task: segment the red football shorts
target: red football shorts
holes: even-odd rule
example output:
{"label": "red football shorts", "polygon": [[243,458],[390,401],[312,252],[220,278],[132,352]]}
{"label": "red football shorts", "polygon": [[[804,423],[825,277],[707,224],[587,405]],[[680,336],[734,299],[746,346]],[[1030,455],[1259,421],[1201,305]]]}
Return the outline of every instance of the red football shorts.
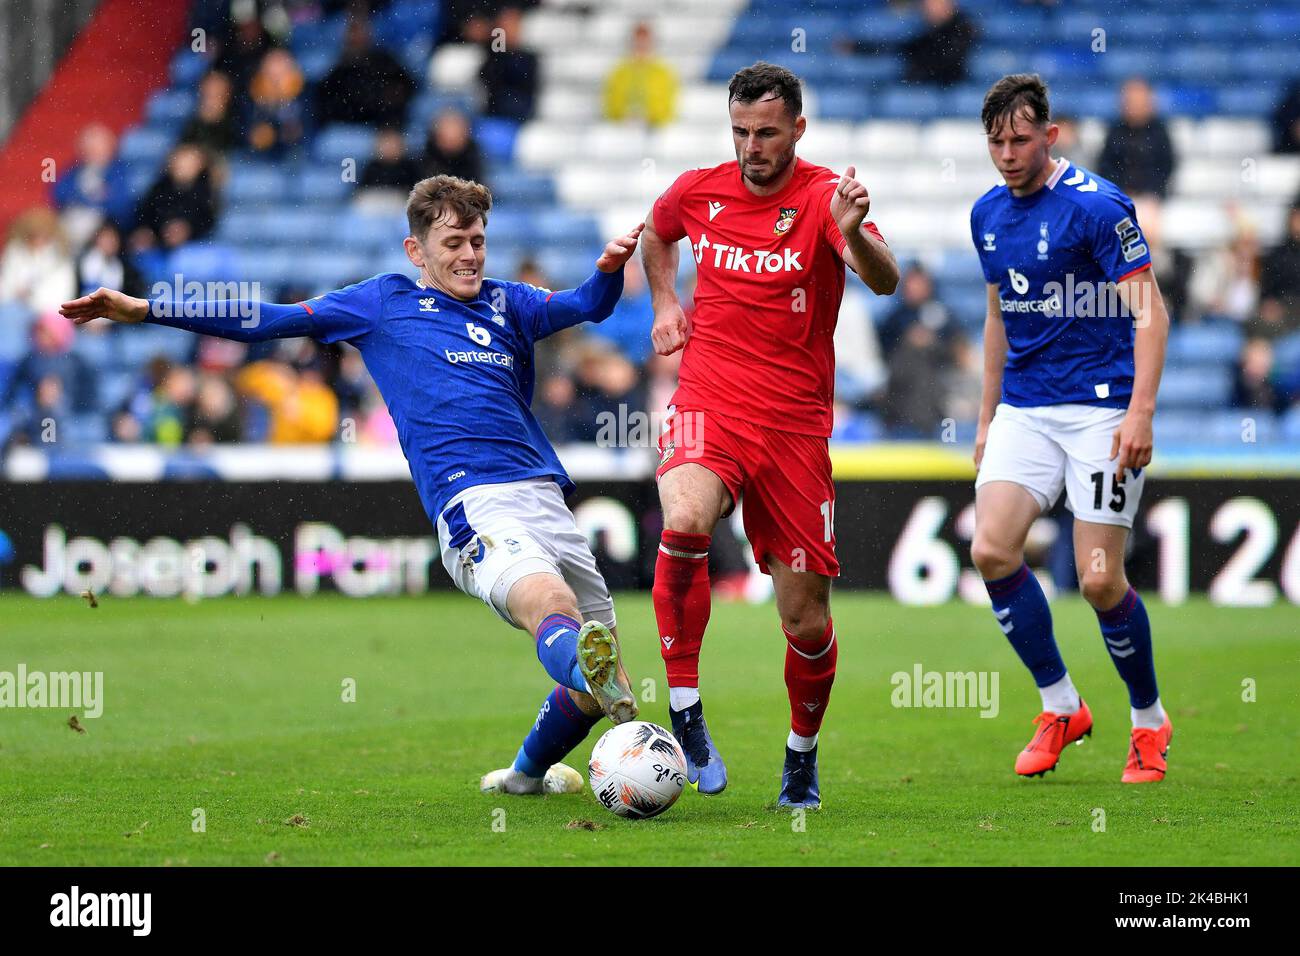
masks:
{"label": "red football shorts", "polygon": [[744,528],[760,570],[769,574],[769,556],[795,569],[835,578],[839,573],[833,528],[835,498],[827,438],[768,428],[715,412],[673,406],[659,438],[660,461],[655,478],[682,464],[699,464],[719,477],[734,503],[741,505]]}

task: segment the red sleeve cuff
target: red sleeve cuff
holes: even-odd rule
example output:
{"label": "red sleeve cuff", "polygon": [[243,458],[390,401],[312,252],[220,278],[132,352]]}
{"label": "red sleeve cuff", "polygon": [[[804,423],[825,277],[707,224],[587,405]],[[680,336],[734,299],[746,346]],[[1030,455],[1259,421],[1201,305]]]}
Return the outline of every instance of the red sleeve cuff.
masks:
{"label": "red sleeve cuff", "polygon": [[1116,283],[1121,282],[1152,267],[1152,264],[1149,262],[1134,269],[1117,279],[1113,280]]}

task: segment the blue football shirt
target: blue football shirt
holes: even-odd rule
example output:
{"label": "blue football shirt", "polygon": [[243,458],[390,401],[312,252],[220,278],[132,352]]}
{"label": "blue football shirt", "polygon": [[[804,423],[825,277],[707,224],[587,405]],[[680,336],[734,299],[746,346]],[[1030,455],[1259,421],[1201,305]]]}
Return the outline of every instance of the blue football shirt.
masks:
{"label": "blue football shirt", "polygon": [[1112,183],[1062,158],[1047,184],[1029,196],[1015,197],[1004,184],[991,189],[972,206],[971,231],[987,283],[998,285],[1001,312],[1009,345],[1002,385],[1002,401],[1013,406],[1028,407],[1075,403],[1127,407],[1134,377],[1133,319],[1111,285],[1151,266],[1147,243],[1139,227],[1132,201]]}
{"label": "blue football shirt", "polygon": [[523,283],[484,279],[478,298],[465,302],[397,273],[386,273],[297,304],[206,302],[175,306],[160,299],[151,303],[150,322],[246,341],[305,336],[327,343],[345,341],[357,348],[389,409],[421,500],[434,523],[451,497],[471,486],[536,478],[554,478],[566,495],[575,487],[530,409],[534,384],[533,348],[538,339],[583,321],[600,321],[609,315],[621,294],[623,271],[608,274],[597,271],[576,289],[555,293]]}

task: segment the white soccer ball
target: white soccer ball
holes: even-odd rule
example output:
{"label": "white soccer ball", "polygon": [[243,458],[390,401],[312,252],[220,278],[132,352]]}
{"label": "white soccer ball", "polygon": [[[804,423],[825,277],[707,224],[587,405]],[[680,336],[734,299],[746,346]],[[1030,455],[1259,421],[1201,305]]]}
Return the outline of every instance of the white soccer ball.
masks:
{"label": "white soccer ball", "polygon": [[616,815],[633,819],[653,817],[665,811],[678,799],[686,784],[686,760],[679,744],[670,732],[655,724],[643,721],[632,721],[613,727],[602,736],[594,747],[589,765],[589,784],[598,801]]}

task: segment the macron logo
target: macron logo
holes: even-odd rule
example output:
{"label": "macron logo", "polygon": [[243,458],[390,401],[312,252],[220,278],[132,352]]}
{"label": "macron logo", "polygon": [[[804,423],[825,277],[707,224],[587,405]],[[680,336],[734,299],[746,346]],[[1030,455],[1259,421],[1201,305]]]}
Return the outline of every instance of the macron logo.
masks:
{"label": "macron logo", "polygon": [[709,221],[713,221],[717,214],[721,212],[725,207],[725,205],[715,201],[709,201],[709,212],[708,217]]}
{"label": "macron logo", "polygon": [[671,649],[673,643],[675,639],[671,636],[665,635],[660,637],[666,649]]}

